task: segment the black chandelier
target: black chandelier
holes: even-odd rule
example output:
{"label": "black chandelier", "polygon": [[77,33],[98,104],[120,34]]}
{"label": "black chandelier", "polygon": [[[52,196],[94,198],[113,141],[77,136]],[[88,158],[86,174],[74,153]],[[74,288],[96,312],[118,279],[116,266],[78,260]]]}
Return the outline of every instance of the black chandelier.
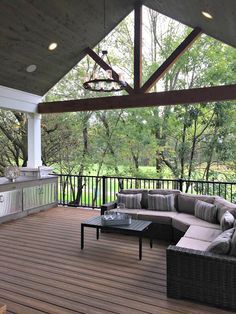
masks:
{"label": "black chandelier", "polygon": [[[116,92],[120,91],[124,89],[126,85],[126,83],[123,77],[123,74],[117,74],[113,75],[113,71],[111,67],[110,61],[108,57],[108,51],[104,49],[105,50],[102,50],[101,60],[106,63],[107,67],[106,66],[106,70],[103,69],[95,62],[91,75],[87,77],[84,83],[83,82],[83,86],[86,90],[98,92]],[[103,4],[104,4],[104,37],[105,39],[106,31],[106,5],[105,0],[104,0]]]}
{"label": "black chandelier", "polygon": [[126,85],[126,83],[123,78],[123,74],[118,74],[118,79],[114,79],[112,74],[112,70],[110,66],[110,62],[108,56],[108,51],[106,50],[102,50],[102,54],[101,58],[110,68],[111,69],[103,70],[96,62],[95,64],[92,72],[89,78],[88,77],[84,83],[83,82],[83,87],[87,90],[98,92],[115,92],[120,91],[124,89]]}

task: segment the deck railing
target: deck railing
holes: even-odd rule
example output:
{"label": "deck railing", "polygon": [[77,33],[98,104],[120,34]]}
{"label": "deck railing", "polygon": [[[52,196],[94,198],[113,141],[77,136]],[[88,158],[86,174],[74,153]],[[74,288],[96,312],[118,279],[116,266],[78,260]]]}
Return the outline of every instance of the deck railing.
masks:
{"label": "deck railing", "polygon": [[59,179],[58,196],[58,203],[62,205],[78,207],[85,207],[98,208],[103,204],[112,201],[116,198],[116,194],[121,189],[141,188],[146,189],[178,189],[184,192],[195,194],[204,194],[221,196],[231,202],[236,203],[236,182],[201,181],[177,179],[161,179],[139,178],[128,177],[104,176],[83,176],[63,174],[58,174]]}

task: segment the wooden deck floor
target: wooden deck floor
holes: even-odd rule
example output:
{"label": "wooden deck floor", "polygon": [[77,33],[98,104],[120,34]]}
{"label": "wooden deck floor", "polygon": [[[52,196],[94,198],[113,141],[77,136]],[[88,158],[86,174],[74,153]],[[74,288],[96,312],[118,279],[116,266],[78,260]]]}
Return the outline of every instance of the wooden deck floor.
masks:
{"label": "wooden deck floor", "polygon": [[184,313],[192,314],[207,313],[231,313],[222,310],[181,300],[167,299],[166,294],[166,280],[165,250],[167,243],[155,243],[151,250],[146,239],[144,242],[143,249],[143,261],[138,261],[138,240],[133,237],[121,235],[102,234],[99,241],[95,241],[95,229],[85,229],[85,249],[80,251],[80,223],[93,215],[97,215],[98,211],[69,208],[56,208],[51,210],[34,215],[12,222],[0,225],[0,303],[7,303],[8,313],[34,314],[43,313],[56,313],[60,314],[79,313],[94,314],[105,313],[120,313],[124,314],[135,313],[161,313],[165,314]]}

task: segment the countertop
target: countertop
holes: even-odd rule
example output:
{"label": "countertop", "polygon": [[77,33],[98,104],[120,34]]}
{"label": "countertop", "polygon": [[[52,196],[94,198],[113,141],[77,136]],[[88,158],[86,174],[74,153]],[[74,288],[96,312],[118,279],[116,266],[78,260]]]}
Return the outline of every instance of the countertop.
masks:
{"label": "countertop", "polygon": [[21,176],[15,179],[15,181],[11,181],[5,177],[0,177],[0,185],[4,185],[21,183],[33,181],[40,181],[55,178],[58,176],[54,175],[48,175],[46,176],[39,177],[35,176]]}

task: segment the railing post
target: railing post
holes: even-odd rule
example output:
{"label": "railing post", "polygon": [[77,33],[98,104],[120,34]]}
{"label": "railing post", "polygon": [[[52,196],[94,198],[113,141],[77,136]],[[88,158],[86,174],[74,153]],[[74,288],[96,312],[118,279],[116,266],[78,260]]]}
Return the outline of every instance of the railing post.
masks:
{"label": "railing post", "polygon": [[183,191],[183,180],[184,179],[180,178],[177,180],[179,185],[179,189],[182,193]]}
{"label": "railing post", "polygon": [[105,176],[103,176],[102,179],[102,201],[104,205],[106,202],[106,181],[107,177]]}

